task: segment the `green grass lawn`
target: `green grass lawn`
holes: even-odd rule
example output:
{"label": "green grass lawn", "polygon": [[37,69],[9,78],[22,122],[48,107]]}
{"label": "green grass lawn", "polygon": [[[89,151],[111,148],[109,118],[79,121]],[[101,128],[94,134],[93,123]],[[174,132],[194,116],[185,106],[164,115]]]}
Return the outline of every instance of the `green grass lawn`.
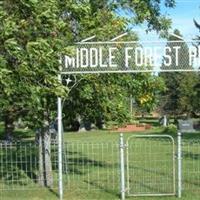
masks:
{"label": "green grass lawn", "polygon": [[[167,192],[172,191],[172,178],[171,171],[172,173],[171,152],[172,148],[170,143],[167,141],[154,140],[149,142],[149,139],[141,139],[134,144],[134,139],[130,144],[130,156],[129,160],[135,160],[135,162],[130,162],[130,179],[131,184],[130,188],[134,194],[134,192],[141,193],[139,192],[149,193],[150,191],[157,192]],[[198,146],[200,143],[199,138],[199,134],[185,135],[184,137],[187,144],[193,140],[190,139],[198,140],[198,145],[188,145],[183,148],[185,158],[183,162],[184,171],[183,173],[185,178],[184,185],[183,199],[199,199],[200,191],[200,165],[198,157],[200,154],[200,150]],[[112,172],[114,172],[114,181],[112,180],[112,176],[110,177],[111,183],[105,183],[104,187],[100,187],[98,184],[100,191],[95,193],[79,188],[79,190],[75,189],[75,199],[119,199],[119,188],[113,188],[113,182],[120,180],[117,173],[118,167],[116,164],[114,167],[112,165]],[[106,143],[112,141],[118,141],[119,137],[119,133],[107,132],[95,132],[91,133],[79,133],[75,134],[71,133],[65,134],[65,140],[71,142],[89,142],[94,143],[92,142]],[[87,157],[100,161],[103,159],[105,163],[108,163],[111,158],[109,152],[114,151],[108,146],[103,152],[97,153],[94,158],[89,152],[84,152],[85,146],[84,148],[80,146],[76,150],[83,153]],[[128,199],[176,199],[176,197],[128,197]],[[136,134],[158,134],[162,133],[162,130],[158,128],[144,133],[133,133]],[[84,179],[88,178],[86,173],[86,176],[82,175],[77,175],[77,187],[81,181],[84,183]],[[107,173],[105,166],[100,172],[100,177]],[[124,136],[125,140],[133,134],[125,132]],[[149,185],[144,183],[149,181],[152,188],[148,188]],[[93,171],[94,177],[97,176],[96,171]],[[72,194],[71,191],[65,193],[68,194]],[[101,148],[97,148],[96,153]],[[150,156],[153,152],[154,156]],[[188,173],[190,169],[192,173]],[[114,186],[118,187],[118,183]],[[175,135],[172,136],[177,140],[176,139]],[[168,163],[164,161],[169,160]],[[113,150],[117,152],[117,149]],[[75,180],[75,186],[76,184],[76,178]]]}
{"label": "green grass lawn", "polygon": [[[94,132],[78,133],[64,133],[65,148],[64,151],[64,158],[66,165],[64,165],[64,172],[64,199],[84,200],[94,200],[99,199],[106,200],[119,199],[119,148],[118,150],[119,133],[103,131],[92,131]],[[172,165],[171,156],[171,143],[165,140],[147,139],[141,139],[137,140],[133,139],[130,141],[129,154],[129,180],[130,192],[133,193],[137,192],[138,193],[142,192],[146,193],[153,192],[167,192],[173,190],[171,169]],[[199,134],[188,135],[184,136],[185,139],[183,151],[184,183],[183,200],[198,200],[200,195],[200,145]],[[21,190],[9,190],[9,185],[7,185],[8,190],[0,190],[0,198],[3,200],[41,200],[51,200],[58,199],[58,194],[57,190],[44,189],[37,186],[35,190],[28,190],[29,186],[28,184]],[[176,197],[127,197],[127,199],[136,200],[156,199],[167,200],[173,200],[178,198]],[[140,135],[145,134],[163,134],[163,129],[158,127],[149,131],[136,133]],[[124,133],[125,140],[133,134],[131,133]],[[198,141],[195,143],[191,143],[192,140]],[[172,136],[176,139],[175,135]]]}

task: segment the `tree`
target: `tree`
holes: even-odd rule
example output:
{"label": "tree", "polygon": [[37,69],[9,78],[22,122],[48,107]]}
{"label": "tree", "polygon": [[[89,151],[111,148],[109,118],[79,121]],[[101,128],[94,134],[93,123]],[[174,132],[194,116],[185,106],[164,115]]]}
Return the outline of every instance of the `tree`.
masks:
{"label": "tree", "polygon": [[[59,83],[57,79],[57,75],[59,71],[59,55],[65,52],[65,47],[90,35],[96,34],[98,39],[109,39],[127,29],[127,24],[131,23],[130,19],[120,16],[116,14],[117,10],[122,9],[128,10],[135,14],[132,18],[134,24],[147,21],[150,29],[154,29],[158,31],[168,29],[169,25],[169,21],[164,17],[160,11],[160,1],[156,0],[140,1],[129,0],[123,1],[91,1],[85,0],[81,1],[69,0],[49,0],[45,1],[31,0],[21,0],[17,1],[11,0],[6,0],[0,3],[0,90],[0,110],[5,120],[6,134],[9,138],[12,136],[14,128],[13,123],[19,116],[31,118],[29,125],[34,128],[40,128],[40,171],[40,178],[42,181],[41,185],[52,186],[50,137],[49,128],[50,123],[55,117],[55,100],[57,96],[66,97],[68,93],[68,88]],[[164,4],[168,7],[174,7],[174,0],[166,0]],[[87,77],[89,83],[92,77]],[[111,80],[114,77],[110,76]]]}
{"label": "tree", "polygon": [[[129,80],[130,79],[132,83],[139,82],[137,79],[141,81],[140,76],[118,75],[104,75],[96,76],[92,75],[92,76],[83,77],[84,80],[79,84],[77,88],[73,88],[65,102],[64,110],[65,116],[68,120],[66,121],[73,121],[77,115],[86,120],[90,120],[91,122],[95,122],[99,119],[110,120],[114,120],[119,122],[123,122],[129,119],[128,113],[126,108],[127,104],[124,99],[128,97],[134,91],[134,96],[142,107],[148,107],[148,111],[152,106],[155,99],[152,90],[149,91],[147,86],[144,96],[142,90],[140,94],[136,87],[140,87],[141,84],[134,85],[135,88],[127,94],[127,86],[125,83],[122,88],[121,82],[126,82],[125,79]],[[109,1],[113,3],[106,1],[90,1],[92,5],[86,8],[88,15],[86,15],[86,11],[83,15],[83,7],[77,6],[70,10],[69,16],[73,23],[74,37],[74,41],[79,41],[83,38],[85,38],[89,35],[96,35],[98,40],[109,40],[122,32],[127,31],[127,23],[134,23],[132,24],[140,23],[147,21],[150,29],[155,29],[158,31],[163,30],[167,30],[170,24],[168,19],[161,15],[158,1]],[[131,13],[135,13],[131,20],[125,18],[125,16],[116,15],[116,10],[125,10]],[[146,78],[146,83],[148,83],[148,78],[154,80],[149,73],[148,76],[142,74],[141,77]],[[170,7],[174,7],[174,1],[166,1],[166,5]],[[80,13],[81,17],[76,15]],[[114,91],[121,91],[120,93]],[[80,76],[78,79],[82,79]],[[145,81],[143,81],[143,82],[145,86]],[[96,89],[97,87],[102,89]],[[134,34],[129,34],[130,36]]]}
{"label": "tree", "polygon": [[49,104],[49,97],[54,100],[57,95],[66,96],[68,90],[57,81],[58,65],[58,55],[62,50],[65,45],[63,41],[66,36],[65,23],[60,17],[59,13],[60,9],[60,2],[51,0],[43,2],[35,0],[29,1],[10,1],[3,1],[0,6],[1,29],[0,34],[0,60],[1,66],[0,73],[2,77],[0,90],[1,102],[1,112],[4,116],[6,128],[6,134],[10,136],[13,131],[13,123],[19,115],[27,115],[31,113],[35,115],[32,119],[32,125],[41,129],[40,136],[40,169],[40,179],[42,185],[51,186],[52,184],[51,153],[50,146],[50,135],[48,129],[51,116],[51,110]]}
{"label": "tree", "polygon": [[147,73],[140,73],[138,74],[129,74],[131,75],[123,74],[98,75],[96,76],[92,75],[88,75],[80,81],[78,85],[72,89],[69,95],[64,104],[63,112],[65,116],[65,121],[68,121],[68,123],[73,123],[75,119],[81,118],[83,121],[93,123],[97,125],[103,120],[105,122],[114,121],[119,124],[123,123],[127,123],[131,118],[129,107],[128,98],[132,95],[136,102],[139,107],[144,109],[149,112],[153,110],[157,102],[157,95],[162,91],[164,87],[163,82],[159,77],[151,75]]}
{"label": "tree", "polygon": [[[194,87],[194,89],[196,92],[196,94],[193,100],[193,109],[196,114],[199,114],[200,112],[200,100],[199,102],[200,96],[200,73],[198,73],[198,81]],[[197,41],[199,41],[200,40],[200,36],[196,36],[195,40],[195,46],[197,46],[197,48],[200,44],[200,42],[196,42]],[[196,27],[199,31],[200,33],[200,24],[195,20],[194,19],[194,23]],[[199,67],[200,69],[200,66]]]}
{"label": "tree", "polygon": [[[164,79],[166,86],[166,91],[163,95],[161,100],[161,104],[162,110],[165,114],[173,115],[176,116],[182,114],[187,114],[188,117],[192,112],[193,110],[193,99],[195,94],[194,87],[197,82],[197,74],[194,72],[176,72],[170,73],[166,72],[159,75]],[[182,40],[174,36],[170,36],[168,40],[169,41],[166,46],[171,47],[171,49],[173,49],[170,54],[170,55],[172,59],[172,64],[169,66],[164,66],[164,64],[163,64],[162,68],[171,70],[176,69],[188,69],[192,68],[189,63],[189,50],[187,45],[183,40],[181,44],[180,43],[179,42]],[[176,54],[175,49],[172,48],[172,47],[176,46],[180,46],[181,45],[181,49],[178,53],[178,65],[177,67],[176,60]],[[182,36],[178,30],[175,30],[174,33],[175,34],[181,37],[183,37]],[[175,42],[170,42],[173,41]],[[164,59],[163,62],[164,63]]]}

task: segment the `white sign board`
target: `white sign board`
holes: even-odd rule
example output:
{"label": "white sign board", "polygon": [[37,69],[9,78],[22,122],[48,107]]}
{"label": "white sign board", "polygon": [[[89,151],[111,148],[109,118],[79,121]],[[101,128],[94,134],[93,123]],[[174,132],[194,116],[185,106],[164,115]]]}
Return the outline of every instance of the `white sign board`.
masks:
{"label": "white sign board", "polygon": [[130,72],[134,73],[139,72],[181,71],[200,71],[200,56],[198,52],[200,52],[200,46],[194,46],[192,41],[173,41],[169,42],[97,42],[79,43],[74,46],[70,47],[71,53],[68,55],[63,56],[63,65],[62,74],[88,73],[123,73]]}

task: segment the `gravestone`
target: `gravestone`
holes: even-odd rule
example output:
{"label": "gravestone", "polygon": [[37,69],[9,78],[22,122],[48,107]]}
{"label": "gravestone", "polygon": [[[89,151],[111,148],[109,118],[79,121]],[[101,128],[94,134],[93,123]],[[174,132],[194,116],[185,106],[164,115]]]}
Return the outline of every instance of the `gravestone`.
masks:
{"label": "gravestone", "polygon": [[179,128],[180,131],[183,132],[195,132],[195,130],[193,126],[193,122],[190,118],[189,120],[178,120]]}

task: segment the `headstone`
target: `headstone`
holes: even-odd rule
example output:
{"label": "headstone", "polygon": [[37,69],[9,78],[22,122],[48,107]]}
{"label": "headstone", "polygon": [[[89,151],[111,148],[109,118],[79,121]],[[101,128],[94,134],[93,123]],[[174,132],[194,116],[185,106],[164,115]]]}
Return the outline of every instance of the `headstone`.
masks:
{"label": "headstone", "polygon": [[167,116],[165,114],[163,117],[163,126],[166,127],[167,125]]}
{"label": "headstone", "polygon": [[193,122],[190,118],[189,120],[178,120],[179,128],[180,131],[183,132],[195,132],[195,130],[193,126]]}

